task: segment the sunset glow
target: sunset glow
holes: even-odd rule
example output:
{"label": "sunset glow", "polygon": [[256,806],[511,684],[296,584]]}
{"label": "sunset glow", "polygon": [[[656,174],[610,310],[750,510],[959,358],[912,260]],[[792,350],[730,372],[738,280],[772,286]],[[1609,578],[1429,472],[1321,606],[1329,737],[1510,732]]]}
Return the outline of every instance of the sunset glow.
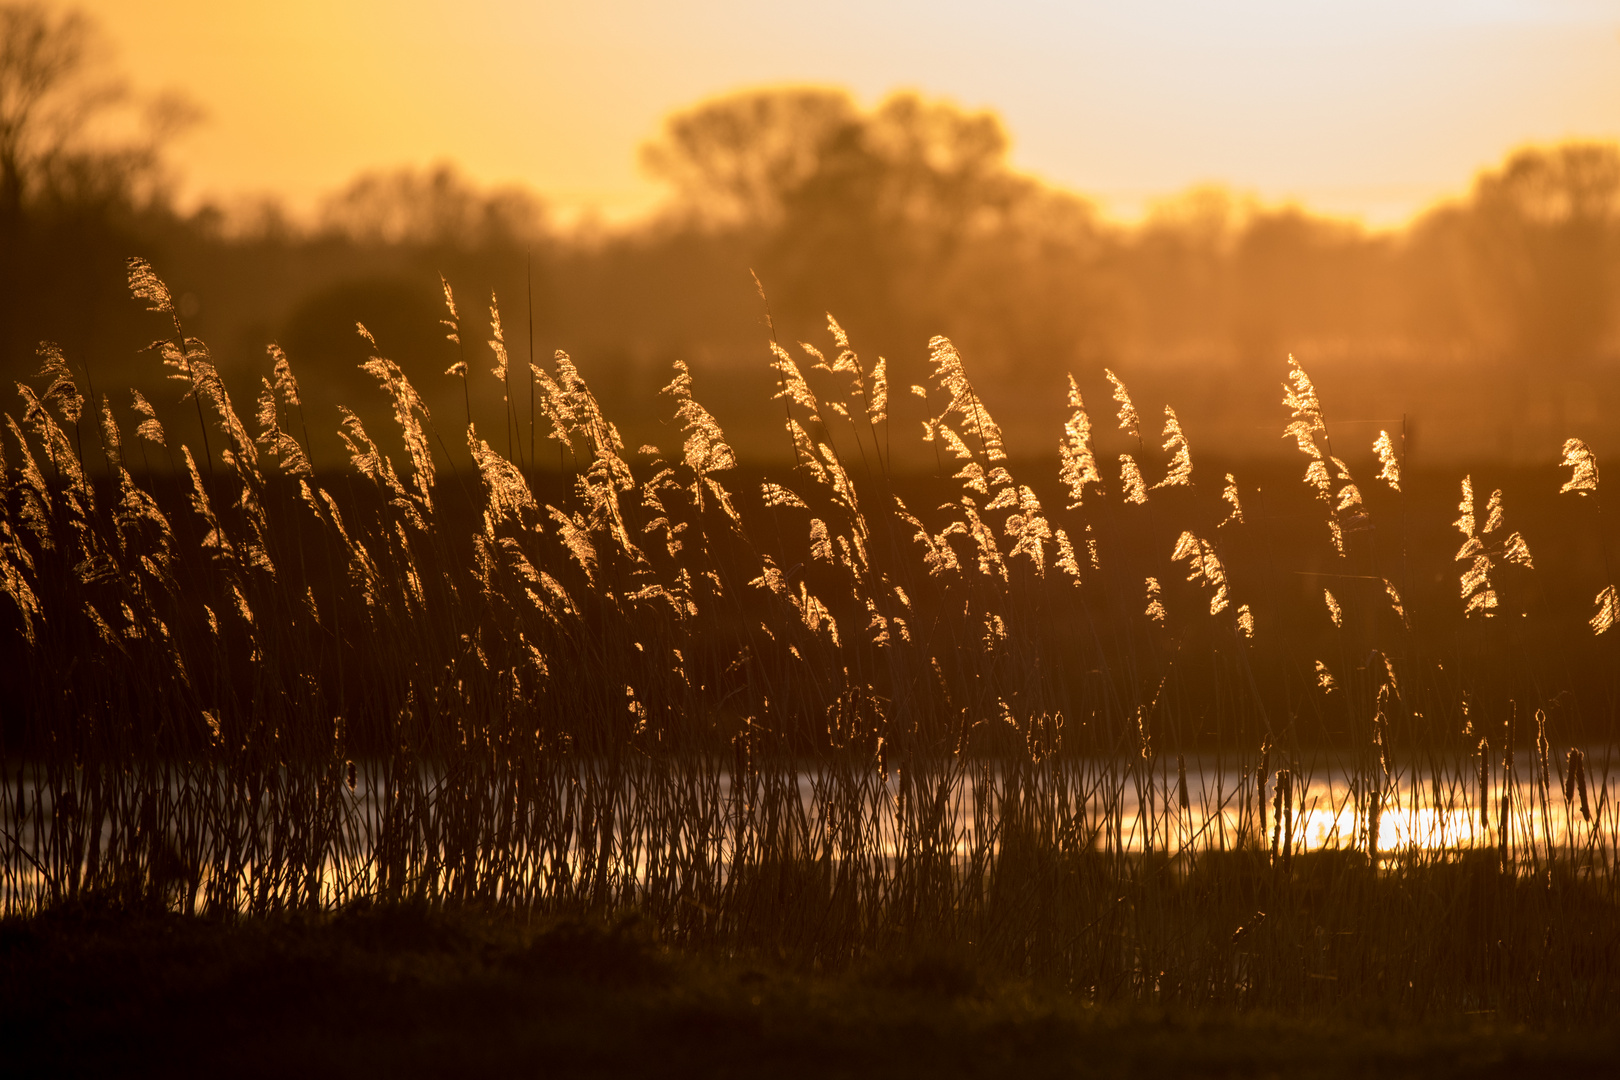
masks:
{"label": "sunset glow", "polygon": [[868,104],[901,87],[1000,113],[1014,138],[1014,164],[1098,199],[1115,216],[1136,217],[1155,199],[1209,181],[1377,224],[1396,224],[1435,200],[1464,191],[1473,172],[1526,142],[1620,137],[1620,18],[1611,5],[1578,2],[1233,4],[1015,5],[652,3],[378,2],[219,5],[193,0],[94,0],[85,7],[102,21],[133,81],[142,88],[179,87],[204,106],[211,118],[181,147],[186,192],[220,198],[270,192],[303,207],[366,167],[452,159],[478,181],[529,184],[565,213],[594,208],[610,218],[633,216],[655,204],[660,190],[636,166],[636,150],[670,109],[741,87],[787,83],[844,86]]}
{"label": "sunset glow", "polygon": [[1179,1076],[1601,1075],[1620,1053],[1620,545],[1620,0],[1142,0],[1138,3],[555,0],[0,0],[0,535],[0,1041],[17,1076],[366,1069],[386,1075]]}

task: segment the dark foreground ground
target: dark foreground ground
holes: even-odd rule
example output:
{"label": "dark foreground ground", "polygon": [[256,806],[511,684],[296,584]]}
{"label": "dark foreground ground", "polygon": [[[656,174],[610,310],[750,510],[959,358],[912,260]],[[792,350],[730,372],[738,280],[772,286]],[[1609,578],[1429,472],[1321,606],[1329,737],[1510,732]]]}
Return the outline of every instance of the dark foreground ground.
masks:
{"label": "dark foreground ground", "polygon": [[960,962],[939,958],[867,967],[835,978],[793,973],[776,964],[706,960],[669,954],[629,922],[610,927],[571,921],[536,927],[410,908],[376,908],[321,919],[226,923],[78,906],[25,921],[0,922],[0,1074],[11,1076],[137,1075],[324,1076],[1095,1076],[1443,1076],[1606,1075],[1620,1052],[1615,1030],[1571,1036],[1483,1026],[1469,1018],[1425,1027],[1163,1013],[1153,1009],[1096,1008],[1055,990],[982,977]]}

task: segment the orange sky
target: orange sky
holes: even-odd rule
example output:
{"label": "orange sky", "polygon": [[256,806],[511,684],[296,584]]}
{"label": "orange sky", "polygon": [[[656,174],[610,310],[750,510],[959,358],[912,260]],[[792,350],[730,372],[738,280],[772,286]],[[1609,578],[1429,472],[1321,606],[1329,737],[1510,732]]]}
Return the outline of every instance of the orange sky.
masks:
{"label": "orange sky", "polygon": [[1437,198],[1463,191],[1473,173],[1518,144],[1572,137],[1620,138],[1620,0],[1476,0],[1469,2],[1265,0],[1002,3],[712,0],[544,0],[288,0],[259,4],[195,0],[83,0],[108,31],[124,69],[141,88],[180,87],[205,106],[211,118],[181,145],[180,163],[190,196],[273,192],[301,208],[364,168],[452,159],[480,182],[522,181],[570,212],[592,207],[618,219],[652,206],[660,190],[637,171],[635,152],[667,111],[727,90],[780,82],[843,85],[868,104],[901,87],[1000,112],[1012,133],[1017,166],[1094,196],[1116,216],[1134,217],[1150,200],[1210,181],[1379,224],[1394,224]]}

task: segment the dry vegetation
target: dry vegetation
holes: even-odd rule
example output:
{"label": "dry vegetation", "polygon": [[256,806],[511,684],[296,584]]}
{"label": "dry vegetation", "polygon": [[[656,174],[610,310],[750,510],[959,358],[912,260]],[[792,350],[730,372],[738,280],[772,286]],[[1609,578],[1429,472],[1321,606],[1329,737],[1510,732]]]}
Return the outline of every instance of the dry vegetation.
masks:
{"label": "dry vegetation", "polygon": [[[1137,450],[1100,463],[1080,390],[1072,390],[1057,478],[1019,479],[952,343],[934,339],[925,430],[939,473],[907,487],[891,470],[885,362],[862,360],[831,318],[828,349],[770,347],[792,472],[743,488],[734,454],[682,365],[666,388],[680,447],[627,449],[568,356],[524,373],[491,313],[508,430],[454,432],[373,341],[367,365],[398,421],[387,451],[347,413],[348,470],[315,472],[294,368],[274,347],[251,430],[157,276],[136,259],[129,284],[164,326],[155,348],[195,405],[196,441],[162,425],[137,394],[133,431],[47,346],[42,392],[22,385],[20,420],[7,415],[0,548],[6,647],[25,671],[5,703],[2,905],[23,916],[84,897],[233,916],[391,901],[603,916],[633,907],[669,944],[836,970],[872,958],[955,950],[980,967],[1046,980],[1100,1002],[1416,1017],[1473,1014],[1554,1026],[1606,1018],[1620,971],[1614,848],[1620,829],[1606,774],[1611,701],[1568,692],[1531,659],[1553,649],[1576,687],[1611,659],[1614,579],[1599,580],[1591,623],[1531,610],[1536,557],[1496,493],[1479,500],[1464,478],[1451,597],[1461,628],[1429,639],[1412,631],[1407,545],[1372,527],[1374,512],[1405,517],[1400,432],[1377,438],[1379,506],[1333,449],[1321,401],[1299,365],[1287,368],[1287,431],[1307,469],[1299,501],[1207,476],[1168,406],[1160,439],[1110,372],[1119,423]],[[1282,642],[1301,618],[1261,571],[1281,534],[1317,553],[1309,660]],[[1600,546],[1597,462],[1571,439],[1563,498],[1591,508],[1585,535]],[[458,346],[462,318],[446,285],[447,329]],[[451,376],[487,380],[486,368],[463,358]],[[1291,533],[1261,524],[1303,506]]]}

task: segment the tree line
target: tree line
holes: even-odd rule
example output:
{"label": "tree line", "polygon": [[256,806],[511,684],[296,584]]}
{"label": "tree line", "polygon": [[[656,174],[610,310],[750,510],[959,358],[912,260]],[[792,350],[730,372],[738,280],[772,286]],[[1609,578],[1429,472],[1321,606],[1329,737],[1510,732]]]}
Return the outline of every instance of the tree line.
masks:
{"label": "tree line", "polygon": [[[480,357],[493,292],[514,335],[541,358],[566,348],[630,429],[655,427],[663,412],[653,392],[677,358],[716,383],[718,415],[736,395],[739,449],[752,453],[750,402],[770,386],[765,343],[813,338],[832,311],[864,352],[886,355],[898,388],[919,381],[930,336],[951,336],[1016,432],[1048,428],[1063,407],[1064,374],[1115,369],[1186,391],[1188,378],[1212,388],[1207,431],[1248,401],[1235,379],[1264,401],[1285,353],[1307,357],[1328,380],[1380,371],[1385,395],[1365,409],[1416,404],[1445,427],[1445,409],[1495,408],[1458,399],[1457,371],[1509,372],[1503,401],[1522,405],[1526,385],[1545,391],[1548,425],[1578,420],[1620,349],[1616,321],[1620,148],[1596,142],[1524,148],[1478,174],[1466,194],[1387,232],[1206,187],[1163,201],[1138,225],[1112,223],[1080,194],[1046,185],[1011,166],[1007,133],[997,116],[903,92],[867,108],[838,90],[778,87],[716,98],[673,113],[642,149],[642,164],[670,193],[660,212],[625,228],[560,227],[533,191],[479,188],[449,165],[368,172],[328,198],[314,221],[295,222],[275,204],[229,213],[210,205],[182,212],[170,193],[185,163],[164,150],[196,112],[174,99],[138,99],[95,62],[93,24],[28,4],[0,6],[0,372],[12,381],[34,375],[38,341],[56,340],[98,385],[149,383],[161,376],[155,360],[137,355],[142,323],[123,293],[124,259],[142,253],[179,287],[189,330],[208,341],[226,375],[257,379],[267,342],[278,341],[334,402],[363,391],[361,321],[422,385],[430,403],[450,407],[461,390],[438,373],[468,351]],[[441,275],[461,301],[461,345],[445,340]],[[93,136],[113,109],[139,119],[117,144]]]}

